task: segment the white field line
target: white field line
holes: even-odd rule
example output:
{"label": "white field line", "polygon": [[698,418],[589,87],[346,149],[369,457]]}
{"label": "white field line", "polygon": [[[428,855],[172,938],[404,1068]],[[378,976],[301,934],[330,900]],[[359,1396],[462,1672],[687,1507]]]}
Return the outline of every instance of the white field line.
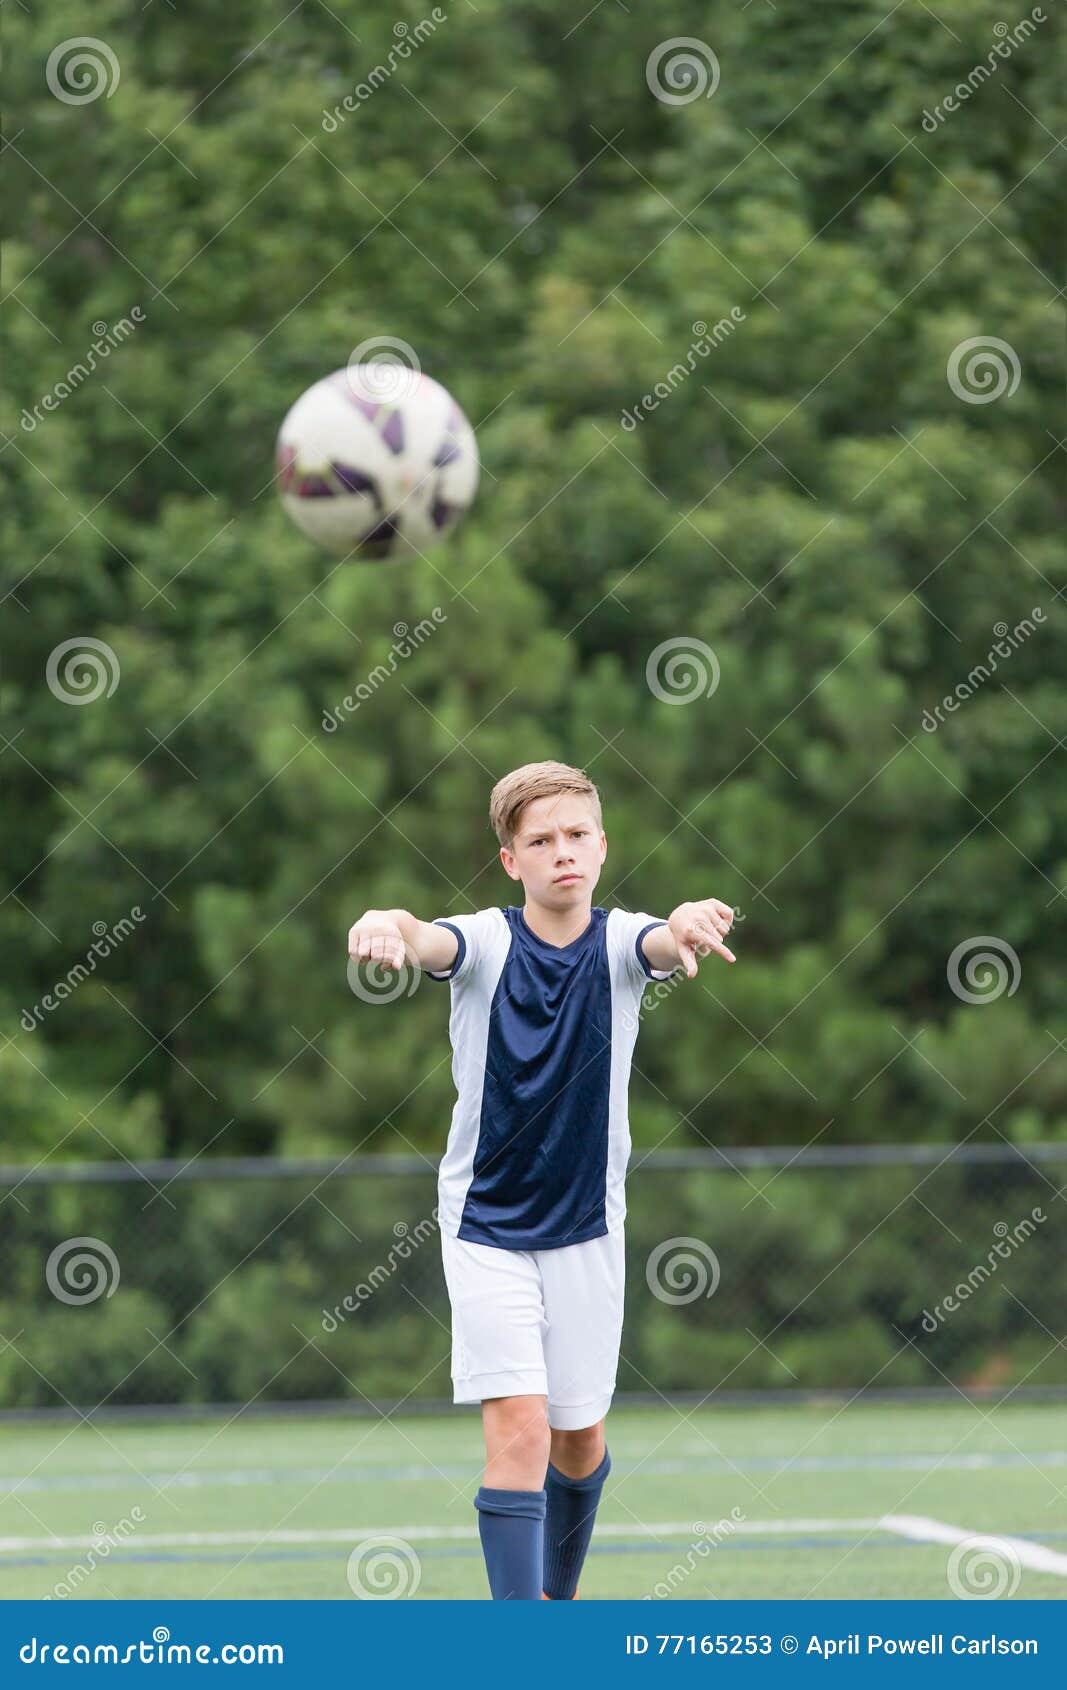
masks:
{"label": "white field line", "polygon": [[[332,1529],[146,1534],[133,1531],[120,1541],[108,1539],[109,1550],[217,1546],[335,1543],[353,1545],[374,1537],[401,1537],[408,1540],[477,1540],[478,1526],[361,1525]],[[839,1518],[729,1522],[730,1533],[798,1535],[844,1531],[864,1532],[879,1528],[879,1519]],[[7,1537],[0,1539],[0,1552],[94,1548],[103,1539],[80,1535]],[[693,1519],[680,1522],[656,1522],[643,1526],[650,1538],[657,1533],[704,1537],[711,1523],[704,1521],[705,1533],[696,1532]],[[628,1524],[597,1523],[596,1537],[632,1538],[639,1535],[638,1529]]]}
{"label": "white field line", "polygon": [[880,1520],[882,1529],[915,1541],[924,1541],[955,1545],[970,1541],[1002,1549],[1021,1564],[1034,1570],[1067,1576],[1067,1556],[1036,1543],[1002,1534],[976,1533],[922,1516],[903,1515],[899,1516],[887,1515]]}

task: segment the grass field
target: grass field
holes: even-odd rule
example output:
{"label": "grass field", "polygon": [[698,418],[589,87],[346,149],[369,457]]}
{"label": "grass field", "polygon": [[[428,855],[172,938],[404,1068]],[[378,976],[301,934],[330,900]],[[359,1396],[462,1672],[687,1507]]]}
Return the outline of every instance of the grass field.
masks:
{"label": "grass field", "polygon": [[[1009,1596],[1062,1600],[1067,1594],[1067,1410],[1057,1405],[974,1408],[963,1402],[940,1405],[617,1409],[608,1420],[612,1466],[581,1587],[582,1598],[947,1598],[953,1545],[974,1533],[1011,1537],[1001,1579]],[[72,1594],[81,1598],[353,1598],[347,1575],[353,1550],[364,1577],[389,1576],[375,1540],[384,1535],[404,1539],[400,1577],[416,1599],[488,1598],[472,1500],[481,1476],[480,1420],[474,1411],[383,1421],[307,1417],[102,1425],[10,1424],[3,1430],[0,1487],[0,1595],[6,1598]]]}

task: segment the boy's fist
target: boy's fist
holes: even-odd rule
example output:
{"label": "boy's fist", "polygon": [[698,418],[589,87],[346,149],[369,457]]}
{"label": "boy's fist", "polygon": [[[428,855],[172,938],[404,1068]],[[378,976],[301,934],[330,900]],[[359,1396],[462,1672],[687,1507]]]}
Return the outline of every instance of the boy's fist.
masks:
{"label": "boy's fist", "polygon": [[388,911],[368,910],[351,928],[348,937],[348,953],[350,958],[357,961],[378,963],[385,968],[398,970],[405,964],[405,948],[403,936],[394,915]]}
{"label": "boy's fist", "polygon": [[679,955],[688,977],[693,978],[697,972],[698,960],[713,950],[732,963],[737,959],[722,941],[732,925],[734,914],[732,908],[719,900],[713,899],[683,903],[676,908],[668,919],[668,925],[678,947]]}

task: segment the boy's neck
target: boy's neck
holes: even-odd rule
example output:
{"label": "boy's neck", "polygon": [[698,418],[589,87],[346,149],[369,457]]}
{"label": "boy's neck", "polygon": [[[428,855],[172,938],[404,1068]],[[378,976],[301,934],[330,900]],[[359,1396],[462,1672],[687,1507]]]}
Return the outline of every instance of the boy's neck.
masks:
{"label": "boy's neck", "polygon": [[591,901],[565,910],[555,910],[534,902],[528,895],[522,912],[527,925],[536,936],[555,946],[564,946],[574,941],[585,931],[591,921]]}

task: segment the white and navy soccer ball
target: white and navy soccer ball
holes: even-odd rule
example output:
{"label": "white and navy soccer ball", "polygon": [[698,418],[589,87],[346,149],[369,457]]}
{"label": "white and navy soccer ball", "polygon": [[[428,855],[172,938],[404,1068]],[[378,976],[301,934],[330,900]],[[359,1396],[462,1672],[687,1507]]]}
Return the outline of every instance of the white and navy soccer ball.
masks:
{"label": "white and navy soccer ball", "polygon": [[277,480],[284,509],[302,532],[329,552],[390,560],[424,552],[451,531],[473,500],[479,476],[479,458],[474,432],[459,405],[441,384],[419,371],[371,362],[340,369],[308,388],[288,411],[279,433],[276,452]]}

